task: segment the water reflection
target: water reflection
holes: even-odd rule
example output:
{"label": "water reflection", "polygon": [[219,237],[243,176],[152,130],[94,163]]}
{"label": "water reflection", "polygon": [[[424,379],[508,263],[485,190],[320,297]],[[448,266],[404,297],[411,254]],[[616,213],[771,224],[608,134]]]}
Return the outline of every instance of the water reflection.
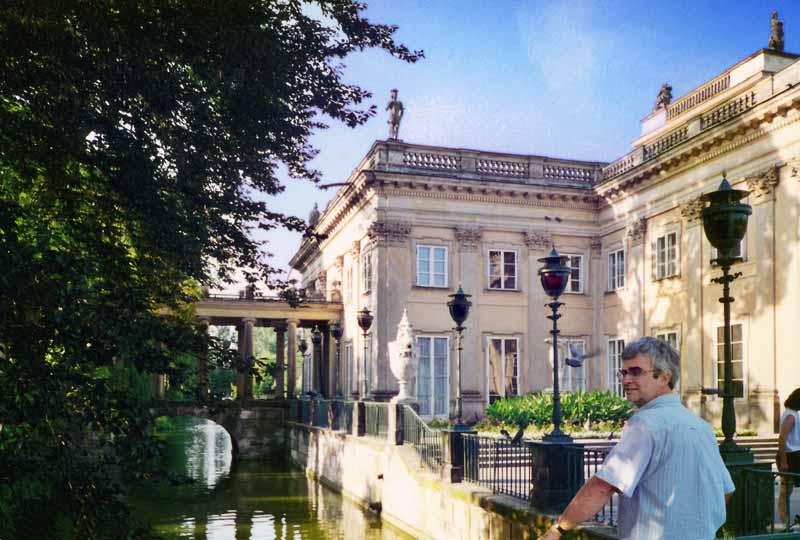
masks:
{"label": "water reflection", "polygon": [[136,492],[133,501],[135,505],[163,539],[226,540],[383,540],[410,540],[409,536],[387,526],[352,502],[310,480],[301,472],[278,460],[267,462],[231,462],[231,441],[224,429],[208,420],[186,419],[175,425],[176,429],[166,434],[169,451],[168,465],[172,470],[186,474],[198,481],[192,486],[145,486]]}

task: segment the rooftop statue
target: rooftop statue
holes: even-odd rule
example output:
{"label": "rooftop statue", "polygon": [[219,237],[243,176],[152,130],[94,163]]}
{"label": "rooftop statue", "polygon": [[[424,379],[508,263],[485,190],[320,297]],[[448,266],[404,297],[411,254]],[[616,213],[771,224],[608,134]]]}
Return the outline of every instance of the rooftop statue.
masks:
{"label": "rooftop statue", "polygon": [[671,102],[672,98],[672,87],[666,82],[662,84],[656,98],[655,103],[653,110],[656,111],[665,108]]}
{"label": "rooftop statue", "polygon": [[778,12],[773,11],[771,15],[771,30],[768,45],[768,49],[779,51],[784,51],[784,41],[783,22],[778,19]]}
{"label": "rooftop statue", "polygon": [[309,214],[308,221],[308,225],[311,227],[315,226],[318,222],[320,217],[320,212],[318,208],[318,204],[316,202]]}
{"label": "rooftop statue", "polygon": [[389,118],[387,123],[390,125],[390,132],[389,139],[399,139],[399,129],[402,118],[404,114],[404,107],[402,102],[397,99],[398,91],[397,89],[391,89],[391,100],[387,103],[386,108],[389,112]]}

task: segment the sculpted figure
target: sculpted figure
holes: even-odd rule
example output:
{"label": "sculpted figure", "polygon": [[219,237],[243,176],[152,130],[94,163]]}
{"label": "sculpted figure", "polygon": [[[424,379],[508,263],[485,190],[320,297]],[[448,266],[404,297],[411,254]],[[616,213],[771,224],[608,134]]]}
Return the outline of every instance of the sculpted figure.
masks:
{"label": "sculpted figure", "polygon": [[671,102],[672,98],[672,87],[666,82],[662,84],[656,98],[654,107],[654,111],[664,108]]}
{"label": "sculpted figure", "polygon": [[768,44],[768,48],[773,50],[780,51],[784,51],[784,43],[783,22],[779,20],[777,12],[773,11],[771,15],[771,29],[770,38]]}
{"label": "sculpted figure", "polygon": [[315,202],[313,209],[309,212],[308,222],[309,226],[313,227],[318,223],[320,216],[320,212],[318,208],[318,204]]}
{"label": "sculpted figure", "polygon": [[391,100],[387,103],[386,108],[389,112],[389,118],[387,123],[390,125],[390,132],[389,139],[398,139],[399,129],[402,118],[404,114],[404,107],[402,102],[397,99],[398,91],[397,89],[391,89]]}

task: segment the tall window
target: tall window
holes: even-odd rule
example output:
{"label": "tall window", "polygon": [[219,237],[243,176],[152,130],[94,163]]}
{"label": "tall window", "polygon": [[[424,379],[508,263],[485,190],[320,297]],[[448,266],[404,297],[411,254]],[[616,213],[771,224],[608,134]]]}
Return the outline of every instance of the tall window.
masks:
{"label": "tall window", "polygon": [[655,333],[655,337],[664,341],[668,343],[671,347],[677,351],[679,350],[678,333],[676,330],[665,330],[663,331],[658,331]]}
{"label": "tall window", "polygon": [[608,290],[611,291],[624,288],[625,284],[626,266],[624,248],[608,253]]}
{"label": "tall window", "polygon": [[368,293],[371,291],[372,277],[372,253],[365,253],[362,258],[363,259],[362,278],[362,288],[364,293]]}
{"label": "tall window", "polygon": [[519,395],[519,389],[518,338],[489,337],[488,341],[487,354],[487,385],[489,402],[500,397]]}
{"label": "tall window", "polygon": [[626,344],[623,339],[615,338],[609,338],[607,342],[607,363],[609,371],[609,389],[618,395],[623,396],[624,394],[621,380],[618,377],[618,372],[622,367],[622,353]]}
{"label": "tall window", "polygon": [[[745,369],[743,329],[742,324],[739,323],[735,324],[731,324],[731,346],[732,386],[733,396],[741,398],[745,396]],[[717,327],[716,338],[716,376],[718,387],[721,393],[724,389],[724,326]]]}
{"label": "tall window", "polygon": [[344,395],[349,398],[352,394],[354,389],[353,387],[354,379],[353,377],[354,369],[353,346],[351,341],[345,344],[344,351],[344,369],[345,367]]}
{"label": "tall window", "polygon": [[[744,260],[746,258],[745,247],[745,239],[743,238],[734,248],[732,254],[733,257],[740,258]],[[711,248],[710,257],[712,262],[719,257],[718,250],[712,246]]]}
{"label": "tall window", "polygon": [[424,245],[418,245],[416,252],[416,283],[419,286],[434,287],[447,287],[447,248]]}
{"label": "tall window", "polygon": [[495,250],[489,250],[488,280],[490,289],[509,290],[517,289],[517,251]]}
{"label": "tall window", "polygon": [[570,270],[570,278],[565,292],[570,293],[583,293],[584,268],[583,259],[583,255],[579,255],[563,254],[568,257],[567,264]]}
{"label": "tall window", "polygon": [[[569,366],[565,361],[566,358],[573,358],[577,356],[582,358],[585,353],[585,341],[581,339],[565,339],[563,338],[558,341],[559,349],[559,379],[560,389],[564,391],[586,391],[585,362],[578,367]],[[552,354],[552,345],[550,354]]]}
{"label": "tall window", "polygon": [[449,338],[440,336],[421,336],[417,338],[419,354],[419,365],[416,379],[417,391],[417,398],[420,404],[420,416],[439,416],[448,417],[449,410]]}
{"label": "tall window", "polygon": [[661,279],[679,274],[680,267],[679,260],[678,233],[673,231],[657,238],[654,247],[655,279]]}
{"label": "tall window", "polygon": [[372,369],[371,353],[372,349],[372,335],[367,335],[366,340],[365,353],[362,359],[362,364],[360,372],[361,384],[361,398],[363,399],[368,397],[371,391]]}

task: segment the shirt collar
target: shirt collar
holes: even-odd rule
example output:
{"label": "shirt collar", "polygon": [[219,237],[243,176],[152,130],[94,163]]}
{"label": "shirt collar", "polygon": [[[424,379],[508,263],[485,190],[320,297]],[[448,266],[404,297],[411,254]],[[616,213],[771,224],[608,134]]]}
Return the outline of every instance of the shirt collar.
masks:
{"label": "shirt collar", "polygon": [[652,408],[657,408],[675,405],[676,404],[680,404],[680,398],[676,393],[670,392],[671,393],[664,394],[652,400],[646,404],[642,406],[639,410],[644,410]]}

